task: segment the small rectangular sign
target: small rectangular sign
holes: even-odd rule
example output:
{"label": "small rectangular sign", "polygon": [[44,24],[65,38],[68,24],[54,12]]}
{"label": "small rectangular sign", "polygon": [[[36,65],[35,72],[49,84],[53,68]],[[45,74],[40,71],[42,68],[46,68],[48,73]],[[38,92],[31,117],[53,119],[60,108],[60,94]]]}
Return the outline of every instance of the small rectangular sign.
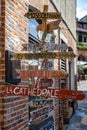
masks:
{"label": "small rectangular sign", "polygon": [[53,83],[53,80],[51,79],[49,79],[45,77],[45,78],[40,79],[38,83],[38,84],[40,88],[44,88],[51,87]]}
{"label": "small rectangular sign", "polygon": [[40,110],[36,110],[33,112],[34,111],[30,112],[31,114],[32,121],[33,120],[34,120],[40,117],[41,116],[45,115],[50,112],[54,109],[54,106],[45,106],[45,107],[38,109]]}

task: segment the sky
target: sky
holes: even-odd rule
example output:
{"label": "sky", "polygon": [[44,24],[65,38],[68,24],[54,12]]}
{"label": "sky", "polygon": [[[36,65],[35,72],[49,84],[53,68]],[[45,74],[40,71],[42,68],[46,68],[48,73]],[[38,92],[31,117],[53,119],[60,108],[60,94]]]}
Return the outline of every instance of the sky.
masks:
{"label": "sky", "polygon": [[85,16],[86,14],[87,16],[87,0],[77,0],[77,15],[76,15],[78,19],[79,19]]}

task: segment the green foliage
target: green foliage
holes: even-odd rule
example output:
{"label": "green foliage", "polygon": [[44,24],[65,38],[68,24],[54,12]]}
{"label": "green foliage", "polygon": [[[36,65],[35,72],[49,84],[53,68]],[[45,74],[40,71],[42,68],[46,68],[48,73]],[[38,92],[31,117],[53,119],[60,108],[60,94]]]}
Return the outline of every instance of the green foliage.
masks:
{"label": "green foliage", "polygon": [[84,66],[82,65],[78,65],[77,68],[78,73],[82,74],[83,72],[84,74]]}
{"label": "green foliage", "polygon": [[87,43],[79,43],[77,46],[78,49],[87,50]]}

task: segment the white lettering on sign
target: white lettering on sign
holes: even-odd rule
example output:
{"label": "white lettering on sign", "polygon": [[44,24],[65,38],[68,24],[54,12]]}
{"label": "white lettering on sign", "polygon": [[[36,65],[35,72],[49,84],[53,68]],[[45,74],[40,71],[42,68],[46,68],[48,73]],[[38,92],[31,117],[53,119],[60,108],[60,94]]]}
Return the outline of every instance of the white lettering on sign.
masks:
{"label": "white lettering on sign", "polygon": [[65,90],[59,89],[47,88],[43,89],[45,88],[39,89],[41,88],[34,88],[24,87],[16,86],[18,87],[14,86],[6,86],[5,89],[5,93],[4,94],[16,95],[19,96],[17,95],[24,96],[35,96],[47,98],[56,98],[64,100],[72,99],[73,100],[81,100],[85,98],[85,94],[81,91],[71,90]]}

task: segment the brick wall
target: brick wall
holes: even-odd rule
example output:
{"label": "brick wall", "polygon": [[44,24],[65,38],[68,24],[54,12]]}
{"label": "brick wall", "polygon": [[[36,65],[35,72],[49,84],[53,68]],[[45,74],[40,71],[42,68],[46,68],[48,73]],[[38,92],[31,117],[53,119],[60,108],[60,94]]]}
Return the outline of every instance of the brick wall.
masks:
{"label": "brick wall", "polygon": [[38,1],[33,0],[29,0],[30,4],[31,5],[32,5],[36,8],[42,12],[43,12],[43,5],[50,5],[48,7],[48,11],[51,12],[56,12],[56,11],[50,1],[51,0],[42,0],[44,1],[40,0],[36,0]]}
{"label": "brick wall", "polygon": [[5,41],[5,15],[4,17],[5,13],[5,7],[4,2],[5,4],[4,0],[2,0],[4,1],[0,0],[0,16],[1,14],[0,21],[0,80],[4,80],[5,78],[5,50],[4,52],[5,48],[5,43],[4,45]]}
{"label": "brick wall", "polygon": [[[28,4],[27,0],[0,0],[0,37],[0,81],[5,81],[5,49],[11,49],[15,51],[19,51],[21,47],[21,43],[22,44],[28,43],[28,19],[24,17],[24,15],[28,10]],[[0,130],[28,130],[28,99],[27,97],[9,96],[3,96],[1,97],[0,98]],[[1,92],[3,87],[6,87],[1,84],[0,85],[0,92]],[[19,50],[18,48],[19,46]]]}
{"label": "brick wall", "polygon": [[[6,80],[5,79],[5,1],[3,0],[4,1],[0,0],[0,92],[1,93],[2,93],[3,87],[4,87],[2,83],[1,82],[2,81]],[[3,115],[5,112],[5,110],[3,110],[3,106],[2,102],[3,98],[1,95],[0,93],[0,95],[0,130],[2,130],[1,127],[1,126],[4,122],[3,121]]]}

